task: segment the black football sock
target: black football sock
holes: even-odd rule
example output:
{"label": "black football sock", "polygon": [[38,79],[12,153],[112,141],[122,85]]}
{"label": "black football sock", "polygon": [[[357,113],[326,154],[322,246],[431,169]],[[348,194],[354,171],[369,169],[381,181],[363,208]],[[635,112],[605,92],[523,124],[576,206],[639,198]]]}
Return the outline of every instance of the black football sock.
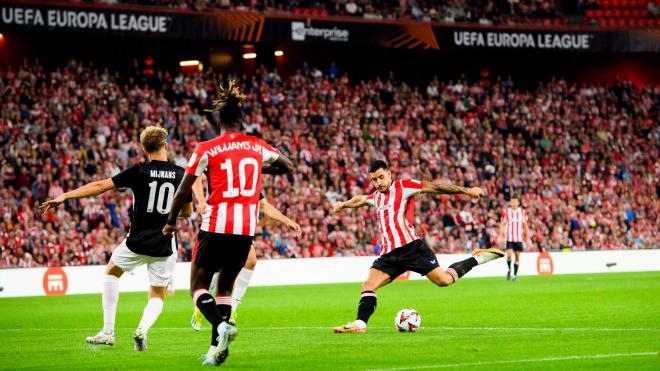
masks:
{"label": "black football sock", "polygon": [[371,291],[365,291],[361,293],[361,298],[359,303],[357,315],[357,319],[367,323],[370,317],[374,312],[376,308],[377,304],[377,298],[375,293]]}
{"label": "black football sock", "polygon": [[450,265],[446,272],[453,276],[454,282],[455,282],[460,278],[466,274],[474,267],[478,265],[477,261],[473,256],[467,259],[459,262],[454,263]]}
{"label": "black football sock", "polygon": [[207,292],[200,295],[197,299],[196,304],[199,309],[206,319],[211,323],[212,329],[212,334],[211,345],[218,346],[217,338],[218,334],[217,331],[217,327],[222,321],[222,317],[216,306],[215,299]]}
{"label": "black football sock", "polygon": [[517,263],[514,263],[514,276],[517,276],[518,271],[519,267],[519,263],[515,262]]}
{"label": "black football sock", "polygon": [[510,273],[511,271],[512,260],[507,260],[507,266]]}

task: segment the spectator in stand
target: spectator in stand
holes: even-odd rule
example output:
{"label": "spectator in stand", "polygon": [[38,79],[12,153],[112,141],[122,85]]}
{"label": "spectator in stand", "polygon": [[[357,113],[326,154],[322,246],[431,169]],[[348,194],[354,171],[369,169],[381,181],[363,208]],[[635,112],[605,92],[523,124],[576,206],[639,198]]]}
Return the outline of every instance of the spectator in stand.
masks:
{"label": "spectator in stand", "polygon": [[[462,77],[448,82],[434,79],[418,89],[387,76],[356,82],[340,71],[332,80],[329,66],[307,66],[289,77],[262,69],[242,81],[247,96],[244,106],[251,130],[296,160],[298,170],[291,176],[264,177],[263,191],[278,209],[302,222],[303,237],[296,240],[287,229],[269,223],[259,227],[254,246],[259,258],[373,255],[379,251],[373,217],[366,209],[337,216],[329,212],[332,201],[371,190],[365,168],[375,158],[389,159],[398,176],[483,185],[489,198],[475,205],[453,197],[417,200],[417,225],[429,225],[422,233],[437,253],[467,253],[487,232],[495,244],[498,212],[511,194],[519,194],[530,216],[530,231],[536,247],[557,250],[659,248],[659,237],[655,222],[659,216],[658,188],[660,147],[660,86],[637,88],[625,80],[609,85],[577,84],[555,79],[539,85],[533,92],[520,89],[509,79],[489,78],[488,85]],[[197,142],[213,137],[210,119],[202,110],[215,95],[215,82],[238,77],[206,71],[183,75],[158,70],[151,85],[77,60],[52,70],[28,62],[0,70],[0,97],[0,267],[106,264],[116,240],[125,234],[131,211],[131,194],[125,193],[72,202],[41,217],[34,208],[52,192],[67,191],[93,180],[111,176],[139,160],[138,131],[154,123],[170,129],[170,159],[183,164]],[[179,260],[189,260],[196,221],[181,226]],[[292,187],[298,192],[283,196]]]}

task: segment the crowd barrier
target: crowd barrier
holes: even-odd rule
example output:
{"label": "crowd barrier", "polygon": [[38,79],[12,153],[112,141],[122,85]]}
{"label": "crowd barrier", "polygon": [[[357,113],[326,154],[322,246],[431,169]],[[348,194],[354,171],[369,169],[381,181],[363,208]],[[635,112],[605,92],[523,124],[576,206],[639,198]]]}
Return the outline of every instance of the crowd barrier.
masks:
{"label": "crowd barrier", "polygon": [[[534,275],[653,271],[660,271],[660,250],[622,250],[620,251],[596,251],[537,253],[532,252],[522,253],[519,276]],[[375,257],[335,257],[323,258],[260,260],[250,285],[259,286],[344,283],[364,281]],[[0,297],[62,295],[99,293],[105,266],[78,266],[66,267],[7,269],[0,270]],[[143,266],[122,276],[119,289],[123,292],[133,292],[146,291],[148,287],[147,268]],[[485,277],[504,276],[506,269],[506,262],[502,259],[497,261],[474,268],[466,277]],[[190,263],[177,263],[173,284],[175,290],[187,289],[189,285]],[[452,263],[470,257],[466,254],[436,255],[442,268],[446,268]],[[398,279],[423,279],[417,273],[407,272]]]}

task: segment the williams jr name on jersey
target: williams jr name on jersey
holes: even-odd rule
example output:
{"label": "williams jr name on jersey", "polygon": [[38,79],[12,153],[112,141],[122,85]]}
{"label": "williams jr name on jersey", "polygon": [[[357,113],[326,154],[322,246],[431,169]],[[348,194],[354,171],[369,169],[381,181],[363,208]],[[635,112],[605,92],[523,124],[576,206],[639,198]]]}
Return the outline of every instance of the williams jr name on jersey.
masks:
{"label": "williams jr name on jersey", "polygon": [[[162,235],[162,229],[166,223],[174,195],[185,173],[184,169],[171,163],[163,161],[151,161],[149,162],[136,164],[113,177],[112,180],[116,188],[130,188],[133,193],[133,211],[131,215],[131,228],[126,240],[126,246],[135,253],[155,257],[169,256],[173,253],[171,237]],[[193,199],[189,197],[188,203]]]}

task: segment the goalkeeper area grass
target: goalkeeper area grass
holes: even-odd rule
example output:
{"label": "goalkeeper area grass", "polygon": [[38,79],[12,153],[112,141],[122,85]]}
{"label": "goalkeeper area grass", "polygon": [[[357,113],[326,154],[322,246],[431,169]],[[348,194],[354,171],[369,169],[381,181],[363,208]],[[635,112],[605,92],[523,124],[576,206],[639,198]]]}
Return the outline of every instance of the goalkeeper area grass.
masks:
{"label": "goalkeeper area grass", "polygon": [[[446,288],[439,288],[426,281],[398,281],[379,290],[377,310],[370,320],[367,334],[333,334],[330,328],[354,320],[360,291],[360,283],[345,284],[250,288],[239,308],[237,321],[239,334],[230,349],[230,356],[220,368],[227,369],[356,370],[461,369],[550,369],[563,370],[586,369],[611,369],[660,370],[660,272],[521,277],[519,282],[508,282],[503,278],[468,278]],[[149,333],[147,352],[138,353],[133,350],[132,334],[140,319],[146,300],[146,293],[121,293],[117,313],[115,346],[96,346],[85,343],[85,337],[96,334],[103,324],[100,294],[50,297],[0,299],[0,369],[95,369],[104,370],[157,369],[163,370],[202,369],[200,356],[207,351],[211,335],[209,324],[205,322],[200,333],[189,327],[193,305],[186,290],[166,298],[163,313]],[[421,329],[415,333],[398,333],[394,327],[394,315],[405,306],[416,309],[422,317]]]}

